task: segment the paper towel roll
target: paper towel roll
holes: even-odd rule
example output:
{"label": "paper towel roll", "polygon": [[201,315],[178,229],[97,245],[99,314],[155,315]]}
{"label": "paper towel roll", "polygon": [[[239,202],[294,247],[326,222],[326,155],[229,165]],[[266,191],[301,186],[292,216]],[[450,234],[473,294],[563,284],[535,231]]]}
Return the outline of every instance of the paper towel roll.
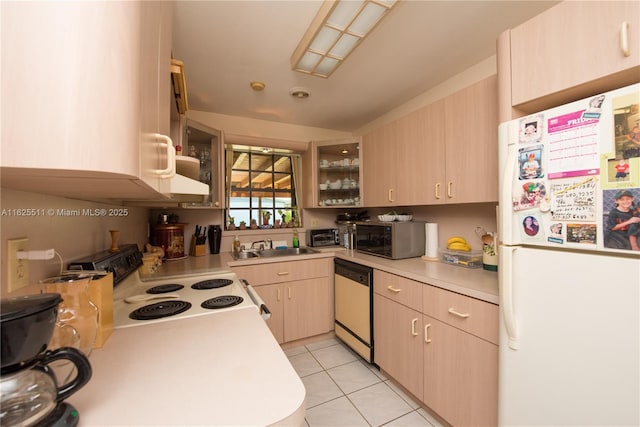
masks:
{"label": "paper towel roll", "polygon": [[438,223],[425,223],[425,258],[434,259],[438,258]]}

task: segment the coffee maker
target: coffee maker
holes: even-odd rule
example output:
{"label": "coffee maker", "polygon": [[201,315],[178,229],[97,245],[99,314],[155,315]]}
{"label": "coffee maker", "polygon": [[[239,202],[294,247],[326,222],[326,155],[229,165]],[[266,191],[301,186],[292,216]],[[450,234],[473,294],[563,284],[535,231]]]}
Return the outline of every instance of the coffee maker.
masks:
{"label": "coffee maker", "polygon": [[[45,293],[4,299],[0,301],[1,366],[0,377],[0,424],[4,426],[74,426],[78,424],[79,416],[77,410],[63,401],[84,386],[91,379],[92,371],[88,358],[77,349],[70,347],[47,350],[48,344],[53,334],[58,314],[58,306],[62,299],[59,293]],[[70,362],[75,366],[76,375],[66,383],[59,386],[50,363],[62,360]]]}

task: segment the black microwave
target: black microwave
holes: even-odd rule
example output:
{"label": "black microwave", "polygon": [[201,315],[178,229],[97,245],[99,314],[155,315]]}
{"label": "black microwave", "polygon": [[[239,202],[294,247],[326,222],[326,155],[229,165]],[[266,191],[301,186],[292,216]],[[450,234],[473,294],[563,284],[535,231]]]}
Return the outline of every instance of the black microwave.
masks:
{"label": "black microwave", "polygon": [[355,249],[359,252],[366,254],[379,256],[391,259],[399,259],[417,257],[424,255],[425,249],[425,222],[418,222],[411,221],[407,222],[382,222],[378,223],[368,222],[357,222],[355,234],[356,236]]}
{"label": "black microwave", "polygon": [[306,242],[308,246],[316,247],[329,246],[334,246],[339,244],[339,238],[337,229],[316,229],[312,230],[307,230]]}

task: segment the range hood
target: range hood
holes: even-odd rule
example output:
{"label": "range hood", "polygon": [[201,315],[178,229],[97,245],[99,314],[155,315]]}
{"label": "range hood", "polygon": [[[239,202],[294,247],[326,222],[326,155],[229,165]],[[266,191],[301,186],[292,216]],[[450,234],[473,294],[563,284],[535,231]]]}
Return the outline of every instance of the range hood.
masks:
{"label": "range hood", "polygon": [[210,190],[209,186],[196,180],[177,174],[176,173],[173,177],[162,180],[160,184],[160,192],[171,197],[171,201],[184,202],[203,202],[208,195],[210,195]]}

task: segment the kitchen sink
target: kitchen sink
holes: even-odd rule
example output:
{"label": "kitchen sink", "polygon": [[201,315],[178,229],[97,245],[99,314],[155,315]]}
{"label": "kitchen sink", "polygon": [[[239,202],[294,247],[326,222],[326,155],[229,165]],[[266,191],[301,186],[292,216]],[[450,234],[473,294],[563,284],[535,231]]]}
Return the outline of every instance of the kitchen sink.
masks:
{"label": "kitchen sink", "polygon": [[244,252],[232,253],[233,258],[237,260],[240,259],[248,259],[257,258],[259,255],[254,251],[246,251],[248,252]]}
{"label": "kitchen sink", "polygon": [[288,248],[286,249],[272,249],[262,250],[257,253],[262,257],[275,257],[284,256],[299,255],[319,253],[315,250],[310,248]]}
{"label": "kitchen sink", "polygon": [[304,247],[306,248],[297,248],[275,249],[269,249],[257,251],[245,251],[237,253],[233,253],[232,255],[235,260],[251,259],[258,258],[268,258],[288,256],[302,255],[320,253],[313,249]]}

